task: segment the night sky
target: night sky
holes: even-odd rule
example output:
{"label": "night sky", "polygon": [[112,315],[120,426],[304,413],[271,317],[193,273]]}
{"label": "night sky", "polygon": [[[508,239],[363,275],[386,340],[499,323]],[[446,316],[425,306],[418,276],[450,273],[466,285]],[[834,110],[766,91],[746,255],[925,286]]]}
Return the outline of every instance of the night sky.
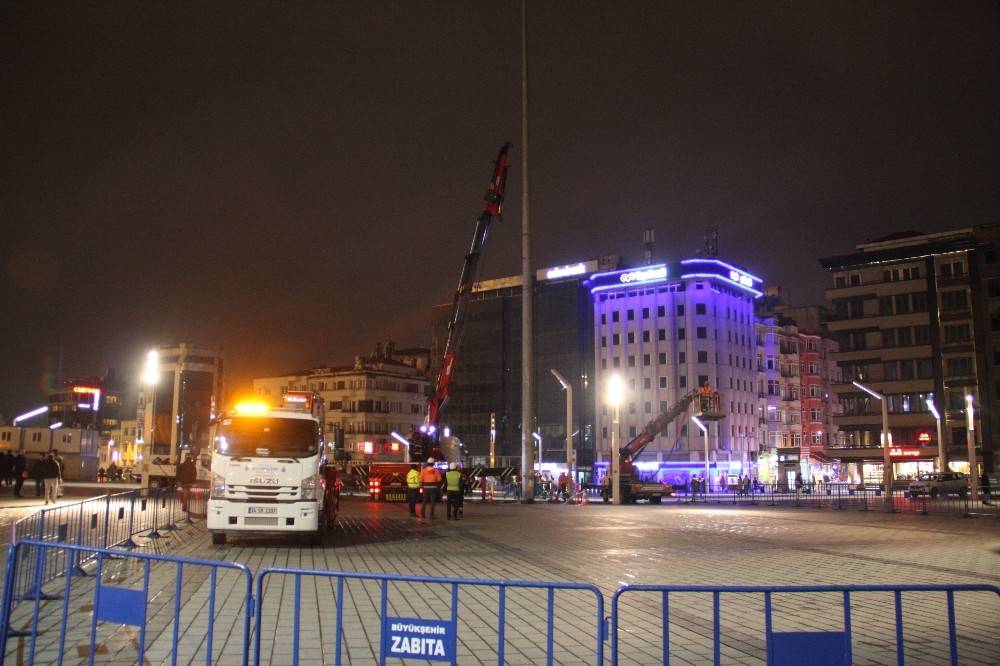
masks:
{"label": "night sky", "polygon": [[[146,347],[184,340],[225,346],[229,388],[248,385],[248,379],[326,363],[347,362],[385,337],[404,345],[429,345],[430,307],[451,298],[497,149],[507,139],[515,143],[505,219],[490,236],[481,276],[493,277],[520,272],[520,6],[496,2],[97,3],[7,2],[0,5],[0,303],[0,412],[9,416],[42,401],[62,355],[63,377],[98,375],[111,365],[128,378],[136,376]],[[816,258],[850,250],[857,242],[902,229],[930,231],[1000,221],[1000,9],[995,2],[626,2],[537,1],[530,6],[532,210],[537,268],[615,253],[640,261],[642,229],[656,229],[660,258],[679,259],[700,249],[705,226],[719,225],[721,254],[788,290],[795,303],[820,302],[827,277]]]}

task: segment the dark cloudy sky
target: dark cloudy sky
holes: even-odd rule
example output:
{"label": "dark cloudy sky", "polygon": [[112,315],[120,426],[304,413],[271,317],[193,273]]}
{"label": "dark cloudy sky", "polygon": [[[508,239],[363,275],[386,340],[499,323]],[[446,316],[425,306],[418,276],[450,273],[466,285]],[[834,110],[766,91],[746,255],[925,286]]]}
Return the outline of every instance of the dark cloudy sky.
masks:
{"label": "dark cloudy sky", "polygon": [[[506,140],[519,142],[519,3],[493,2],[3,2],[0,11],[0,411],[9,415],[40,401],[62,347],[64,375],[94,375],[111,366],[132,377],[147,346],[186,339],[225,346],[231,387],[251,377],[351,358],[381,338],[427,345],[430,305],[450,299],[497,148]],[[530,10],[532,77],[532,209],[538,267],[616,252],[638,261],[642,229],[655,228],[664,259],[694,253],[708,224],[720,226],[722,255],[789,289],[796,302],[818,302],[826,279],[815,259],[898,229],[932,230],[999,221],[1000,13],[997,2],[595,2],[536,0]],[[519,153],[516,144],[505,220],[492,233],[483,268],[485,277],[519,272]]]}

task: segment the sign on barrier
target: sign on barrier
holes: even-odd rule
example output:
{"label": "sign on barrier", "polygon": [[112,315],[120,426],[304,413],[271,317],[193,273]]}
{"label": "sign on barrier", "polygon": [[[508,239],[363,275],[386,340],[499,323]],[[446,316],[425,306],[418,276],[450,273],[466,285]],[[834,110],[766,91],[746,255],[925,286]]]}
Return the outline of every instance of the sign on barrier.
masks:
{"label": "sign on barrier", "polygon": [[403,618],[384,616],[382,624],[382,662],[387,658],[418,658],[435,661],[457,662],[457,641],[455,621],[431,620],[416,618]]}

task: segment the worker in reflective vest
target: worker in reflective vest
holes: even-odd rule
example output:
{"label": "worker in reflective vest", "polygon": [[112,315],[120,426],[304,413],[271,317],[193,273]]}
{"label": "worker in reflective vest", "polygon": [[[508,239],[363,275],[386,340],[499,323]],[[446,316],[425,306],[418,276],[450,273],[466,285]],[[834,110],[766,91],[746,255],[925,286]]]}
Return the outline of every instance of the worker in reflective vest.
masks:
{"label": "worker in reflective vest", "polygon": [[407,496],[410,516],[416,516],[416,505],[420,495],[421,477],[418,465],[412,464],[406,476],[407,490]]}
{"label": "worker in reflective vest", "polygon": [[447,495],[447,516],[450,521],[452,519],[459,520],[462,506],[462,496],[463,486],[462,474],[456,463],[451,463],[449,471],[445,474]]}
{"label": "worker in reflective vest", "polygon": [[431,510],[431,518],[434,518],[435,508],[440,484],[442,479],[440,474],[434,466],[434,462],[433,458],[429,458],[420,473],[420,477],[422,489],[421,519],[425,517],[426,507],[430,502]]}

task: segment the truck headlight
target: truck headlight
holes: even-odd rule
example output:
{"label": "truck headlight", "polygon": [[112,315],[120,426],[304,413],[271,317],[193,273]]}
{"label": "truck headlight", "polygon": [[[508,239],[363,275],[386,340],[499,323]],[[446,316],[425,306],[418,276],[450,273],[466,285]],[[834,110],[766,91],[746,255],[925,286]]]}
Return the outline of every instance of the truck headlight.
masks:
{"label": "truck headlight", "polygon": [[225,476],[214,473],[212,475],[212,482],[211,499],[225,499],[227,490],[227,486]]}
{"label": "truck headlight", "polygon": [[319,485],[320,476],[317,474],[303,479],[301,483],[301,499],[310,499],[315,500],[317,497],[317,488]]}

